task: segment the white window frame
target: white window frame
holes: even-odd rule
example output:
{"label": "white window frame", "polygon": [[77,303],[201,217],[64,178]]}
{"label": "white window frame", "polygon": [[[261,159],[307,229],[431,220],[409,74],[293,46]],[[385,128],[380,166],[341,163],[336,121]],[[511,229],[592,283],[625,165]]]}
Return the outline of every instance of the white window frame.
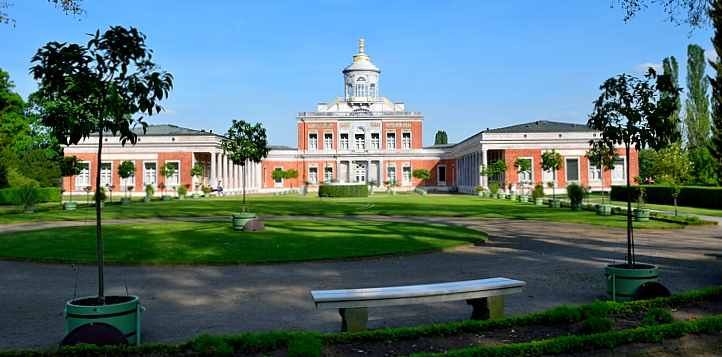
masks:
{"label": "white window frame", "polygon": [[[363,152],[366,151],[366,134],[364,133],[355,133],[354,136],[354,150]],[[359,141],[358,135],[362,137]]]}
{"label": "white window frame", "polygon": [[[389,131],[387,132],[386,133],[386,149],[389,150],[396,150],[396,132],[394,131]],[[393,135],[393,141],[389,140],[391,134],[392,137]],[[390,144],[393,143],[393,145]]]}
{"label": "white window frame", "polygon": [[[101,164],[101,187],[108,187],[113,186],[113,168],[114,166],[112,161],[102,161]],[[103,170],[103,165],[108,165],[109,163],[110,167],[108,171]],[[109,173],[106,176],[105,172]]]}
{"label": "white window frame", "polygon": [[[626,183],[627,177],[626,179],[627,171],[627,158],[625,157],[621,157],[616,159],[615,160],[615,168],[611,173],[611,178],[612,184],[621,183]],[[619,161],[623,161],[622,172],[622,176],[621,180],[615,180],[614,173],[617,169],[620,166],[616,163]]]}
{"label": "white window frame", "polygon": [[602,182],[603,174],[604,174],[601,165],[596,165],[596,166],[591,163],[591,160],[587,159],[588,165],[588,181],[591,183],[598,183],[598,184]]}
{"label": "white window frame", "polygon": [[[308,150],[311,151],[317,151],[318,149],[318,133],[316,132],[312,132],[308,133]],[[315,136],[315,139],[312,138],[312,136]]]}
{"label": "white window frame", "polygon": [[[387,167],[386,175],[387,177],[387,181],[395,183],[396,182],[398,182],[397,177],[396,167],[395,164],[389,164]],[[392,171],[393,171],[393,176],[389,173]]]}
{"label": "white window frame", "polygon": [[[448,175],[448,171],[447,166],[442,164],[437,166],[437,176],[436,174],[437,185],[442,186],[446,186],[447,181],[446,179]],[[439,178],[441,177],[440,172],[441,168],[445,169],[444,170],[445,176],[444,174],[444,179],[442,182]]]}
{"label": "white window frame", "polygon": [[521,184],[533,184],[534,182],[534,162],[533,157],[518,157],[517,159],[525,160],[529,160],[530,162],[530,172],[529,170],[530,179],[527,181],[523,181],[522,178],[521,172],[517,171],[517,182]]}
{"label": "white window frame", "polygon": [[[349,151],[350,146],[349,134],[348,132],[344,132],[339,134],[339,146],[340,150],[345,151]],[[346,137],[345,139],[342,137]]]}
{"label": "white window frame", "polygon": [[[324,151],[331,151],[333,148],[333,133],[331,132],[325,132],[324,135]],[[328,138],[330,135],[330,139],[327,140],[327,136]]]}
{"label": "white window frame", "polygon": [[308,168],[308,179],[309,183],[314,185],[318,184],[318,167],[314,166]]}
{"label": "white window frame", "polygon": [[164,183],[167,189],[168,188],[173,187],[177,188],[178,187],[182,184],[181,181],[181,164],[180,160],[167,160],[164,162],[164,166],[165,165],[169,163],[175,163],[177,164],[177,168],[174,174],[170,179],[175,179],[175,182],[171,182],[169,179],[169,182],[165,182],[165,176],[164,179]]}
{"label": "white window frame", "polygon": [[[411,184],[412,180],[412,169],[410,164],[404,164],[402,167],[402,183],[403,185],[407,185]],[[407,178],[406,172],[408,172],[408,176]]]}
{"label": "white window frame", "polygon": [[[142,173],[143,177],[143,188],[144,190],[146,186],[150,184],[152,187],[156,188],[158,184],[158,165],[157,161],[153,160],[148,160],[150,161],[143,161]],[[147,178],[146,171],[146,165],[147,163],[151,163],[155,165],[154,172],[154,180],[152,184],[147,182],[146,179]]]}
{"label": "white window frame", "polygon": [[[332,182],[333,180],[333,167],[331,166],[328,166],[324,167],[324,174],[323,172],[324,178],[324,182]],[[329,173],[330,173],[330,175],[326,175]]]}
{"label": "white window frame", "polygon": [[78,163],[82,165],[85,164],[87,165],[87,174],[84,175],[81,168],[81,172],[77,175],[75,177],[74,184],[76,188],[84,188],[90,186],[91,186],[91,178],[90,180],[92,170],[91,169],[92,166],[90,161],[81,161]]}
{"label": "white window frame", "polygon": [[[353,166],[354,173],[353,178],[354,176],[354,182],[360,183],[364,183],[367,182],[368,178],[369,170],[369,166],[366,162],[362,161],[354,161],[354,168]],[[363,176],[358,174],[361,172],[361,167],[363,167]],[[363,178],[361,179],[363,180],[359,180],[359,177]]]}
{"label": "white window frame", "polygon": [[[410,150],[412,147],[412,133],[409,131],[403,131],[402,134],[402,149],[405,150]],[[405,134],[408,134],[408,141],[404,139]]]}
{"label": "white window frame", "polygon": [[[371,133],[371,149],[376,151],[380,150],[380,142],[381,144],[380,137],[380,133],[376,132],[372,132],[374,133]],[[376,139],[374,139],[374,134],[376,137]]]}
{"label": "white window frame", "polygon": [[[570,156],[568,157],[564,157],[564,165],[565,181],[567,184],[571,183],[575,183],[580,184],[581,182],[581,159],[577,156]],[[577,179],[575,180],[569,180],[568,169],[568,160],[577,160]]]}

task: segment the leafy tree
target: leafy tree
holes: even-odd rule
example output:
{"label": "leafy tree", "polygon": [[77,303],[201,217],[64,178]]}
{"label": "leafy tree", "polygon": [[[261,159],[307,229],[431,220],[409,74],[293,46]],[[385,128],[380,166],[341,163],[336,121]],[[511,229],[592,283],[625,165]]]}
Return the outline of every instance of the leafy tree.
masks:
{"label": "leafy tree", "polygon": [[276,168],[272,171],[271,175],[273,180],[275,181],[279,181],[286,178],[286,172],[281,168]]}
{"label": "leafy tree", "polygon": [[[134,175],[135,171],[135,166],[132,161],[126,160],[122,162],[121,163],[118,168],[118,173],[119,177],[125,180],[126,179]],[[127,184],[125,189],[126,193],[126,198],[128,195],[128,186]]]}
{"label": "leafy tree", "polygon": [[673,189],[672,195],[675,209],[675,217],[677,214],[677,200],[681,190],[681,186],[689,180],[692,168],[691,163],[686,153],[678,142],[658,151],[658,159],[655,163],[655,176],[658,182],[668,185]]}
{"label": "leafy tree", "polygon": [[[78,158],[75,156],[67,156],[62,159],[60,163],[60,172],[62,177],[70,177],[74,176],[79,175],[81,171],[81,167],[80,167]],[[71,188],[69,198],[72,203],[72,190]]]}
{"label": "leafy tree", "polygon": [[718,172],[722,170],[722,0],[714,0],[710,10],[710,17],[713,21],[715,30],[712,40],[717,56],[717,62],[710,61],[711,65],[716,72],[715,78],[710,78],[712,90],[712,101],[713,127],[711,145],[711,152],[715,160]]}
{"label": "leafy tree", "polygon": [[552,179],[551,186],[553,193],[553,200],[555,200],[556,174],[558,170],[562,168],[563,159],[561,155],[554,150],[542,153],[541,159],[542,157],[542,169],[546,171],[552,171]]}
{"label": "leafy tree", "polygon": [[172,176],[176,174],[176,166],[171,164],[170,162],[166,162],[165,164],[160,167],[159,172],[164,178],[164,182],[160,186],[159,184],[159,188],[161,188],[161,192],[164,193],[164,189],[167,187],[167,183]]}
{"label": "leafy tree", "polygon": [[[679,88],[679,68],[678,63],[675,57],[671,55],[671,57],[664,58],[662,63],[663,67],[663,74],[669,76],[671,81],[674,88]],[[676,129],[678,133],[674,136],[679,136],[681,141],[681,122],[680,118],[681,102],[680,98],[677,94],[675,104],[675,109],[674,113],[670,116],[669,120],[674,123]],[[670,95],[670,93],[662,92],[662,96],[666,96]]]}
{"label": "leafy tree", "polygon": [[[588,119],[588,126],[601,132],[600,145],[604,145],[610,150],[614,149],[615,145],[623,144],[625,148],[626,160],[630,163],[630,151],[633,147],[638,150],[647,146],[657,150],[679,140],[679,134],[670,118],[676,110],[676,101],[680,90],[674,86],[669,75],[658,75],[651,67],[643,80],[626,74],[622,74],[605,81],[600,88],[602,93],[594,104],[594,110]],[[627,191],[627,263],[630,268],[634,268],[635,260],[632,219],[630,179],[630,165],[626,165]]]}
{"label": "leafy tree", "polygon": [[[134,28],[128,29],[115,25],[103,33],[97,31],[86,44],[50,42],[38,50],[32,59],[33,65],[31,72],[34,78],[40,82],[36,97],[40,108],[38,115],[43,125],[48,126],[58,142],[64,145],[76,144],[94,133],[98,135],[97,162],[102,162],[103,137],[109,132],[120,137],[121,145],[137,143],[137,134],[131,129],[138,124],[145,130],[147,126],[143,117],[159,113],[162,109],[159,103],[166,97],[172,88],[173,78],[171,74],[161,71],[152,60],[151,50],[147,48],[144,35]],[[100,200],[100,165],[96,165],[96,252],[98,264],[98,304],[105,304],[103,268],[103,248]]]}
{"label": "leafy tree", "polygon": [[692,173],[693,181],[697,184],[709,186],[717,185],[719,178],[719,172],[713,157],[708,147],[706,146],[700,146],[698,147],[692,147],[688,149],[688,154],[692,167]]}
{"label": "leafy tree", "polygon": [[[83,0],[46,0],[50,3],[53,4],[67,14],[72,14],[76,15],[81,14],[83,10],[80,4]],[[15,24],[15,20],[10,17],[9,14],[3,11],[1,11],[10,7],[12,3],[7,0],[0,0],[0,23],[9,24]]]}
{"label": "leafy tree", "polygon": [[[517,173],[520,175],[525,172],[531,172],[532,167],[531,166],[531,160],[529,159],[522,158],[518,158],[514,161],[514,165],[517,170]],[[519,181],[522,183],[522,194],[524,194],[524,189],[523,182]]]}
{"label": "leafy tree", "polygon": [[434,145],[448,144],[448,138],[447,133],[443,130],[438,130],[435,135],[435,140]]}
{"label": "leafy tree", "polygon": [[57,156],[53,151],[49,151],[39,148],[32,148],[16,154],[16,166],[20,174],[33,179],[37,181],[41,187],[58,187],[61,182],[61,172],[59,160]]}
{"label": "leafy tree", "polygon": [[[603,187],[604,187],[604,172],[613,170],[615,166],[614,163],[617,158],[616,149],[604,145],[597,141],[591,141],[592,147],[586,154],[591,166],[599,167],[601,170],[601,175],[600,179]],[[602,204],[604,204],[604,195],[602,195]]]}
{"label": "leafy tree", "polygon": [[[204,167],[201,163],[197,162],[198,163],[195,163],[191,169],[190,173],[193,178],[197,178],[203,176],[204,171],[205,171]],[[201,183],[196,182],[196,190],[200,184]]]}
{"label": "leafy tree", "polygon": [[[498,160],[488,165],[485,171],[487,175],[492,177],[496,177],[497,181],[500,180],[500,176],[506,172],[507,168],[506,162],[503,160]],[[502,185],[503,187],[503,182]]]}
{"label": "leafy tree", "polygon": [[235,165],[241,165],[243,181],[242,183],[243,193],[243,207],[245,210],[246,196],[245,165],[249,162],[258,163],[264,159],[268,154],[269,150],[267,142],[267,137],[265,128],[259,123],[252,125],[242,120],[233,120],[226,136],[221,145],[224,151]]}
{"label": "leafy tree", "polygon": [[688,47],[687,78],[687,93],[685,122],[687,143],[690,148],[705,146],[709,145],[710,131],[711,127],[709,110],[708,81],[705,75],[705,60],[704,49],[698,45],[691,43]]}
{"label": "leafy tree", "polygon": [[711,0],[616,0],[621,4],[625,11],[625,21],[629,21],[641,11],[652,4],[657,5],[661,5],[668,18],[672,23],[679,24],[683,22],[688,24],[693,27],[701,27],[708,23],[709,19],[708,14]]}
{"label": "leafy tree", "polygon": [[657,158],[657,152],[652,149],[641,149],[638,151],[639,171],[639,176],[644,180],[652,179],[654,175],[654,165]]}
{"label": "leafy tree", "polygon": [[430,179],[431,177],[429,170],[425,169],[416,169],[412,171],[412,176],[415,178],[422,180],[422,182],[426,182],[425,181]]}
{"label": "leafy tree", "polygon": [[[298,178],[299,174],[297,170],[295,169],[290,169],[285,171],[284,172],[284,178],[287,179],[294,179]],[[291,188],[293,188],[293,185],[291,180]]]}

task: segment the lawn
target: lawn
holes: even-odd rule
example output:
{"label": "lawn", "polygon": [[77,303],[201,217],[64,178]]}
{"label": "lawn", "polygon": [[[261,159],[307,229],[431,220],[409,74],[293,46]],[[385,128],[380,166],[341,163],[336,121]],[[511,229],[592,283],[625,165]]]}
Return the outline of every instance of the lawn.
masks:
{"label": "lawn", "polygon": [[[701,208],[678,206],[678,214],[689,214],[722,217],[722,210]],[[645,207],[649,209],[670,212],[674,212],[674,206],[672,205],[653,204],[645,203]],[[605,203],[623,207],[628,206],[625,201],[610,201],[605,197]],[[601,197],[598,195],[594,195],[589,198],[589,202],[601,203]],[[632,207],[636,209],[636,202],[632,202]]]}
{"label": "lawn", "polygon": [[[385,194],[377,194],[367,198],[319,198],[313,195],[304,196],[296,195],[279,196],[263,195],[253,195],[248,198],[250,209],[258,214],[267,215],[284,215],[333,216],[358,215],[418,216],[440,216],[524,219],[574,223],[585,223],[616,227],[625,227],[625,216],[602,217],[588,211],[574,212],[567,208],[554,209],[504,200],[484,199],[469,195],[434,195],[422,196],[414,194],[401,194],[393,196]],[[233,213],[240,211],[240,197],[206,199],[144,202],[134,202],[129,206],[107,205],[102,216],[106,219],[199,216],[229,216]],[[95,215],[93,208],[81,208],[75,211],[62,211],[57,204],[43,206],[35,214],[26,214],[7,210],[0,212],[0,224],[34,221],[75,220],[93,220]],[[683,226],[675,224],[653,221],[642,223],[634,223],[637,228],[679,228]]]}
{"label": "lawn", "polygon": [[[432,251],[485,240],[487,236],[481,232],[462,227],[445,225],[339,219],[311,220],[267,220],[265,231],[250,233],[233,231],[230,222],[195,223],[181,222],[171,222],[159,224],[111,225],[104,226],[105,258],[108,264],[225,264],[301,261],[359,257]],[[0,235],[0,258],[48,262],[95,263],[95,226],[70,227]]]}

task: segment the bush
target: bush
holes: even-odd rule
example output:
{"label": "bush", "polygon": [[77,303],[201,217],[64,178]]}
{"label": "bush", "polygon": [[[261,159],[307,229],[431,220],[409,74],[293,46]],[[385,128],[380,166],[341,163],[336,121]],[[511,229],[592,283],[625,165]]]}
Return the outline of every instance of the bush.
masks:
{"label": "bush", "polygon": [[178,192],[179,196],[186,196],[188,189],[184,186],[179,186],[177,189],[177,194]]}
{"label": "bush", "polygon": [[563,305],[552,309],[547,312],[547,316],[548,322],[553,324],[566,323],[571,323],[579,321],[581,318],[581,313],[580,309],[573,307]]}
{"label": "bush", "polygon": [[581,331],[586,334],[592,334],[606,332],[612,330],[613,326],[613,322],[609,319],[605,317],[592,316],[582,322]]}
{"label": "bush", "polygon": [[671,313],[665,309],[656,307],[648,310],[643,319],[642,324],[645,325],[653,325],[671,323],[673,320]]}
{"label": "bush", "polygon": [[359,184],[353,185],[335,185],[323,184],[319,186],[318,197],[368,197],[368,186]]}
{"label": "bush", "polygon": [[16,205],[21,205],[26,210],[32,210],[38,201],[38,188],[33,185],[26,185],[21,187],[17,188]]}
{"label": "bush", "polygon": [[226,339],[220,336],[200,335],[191,342],[191,349],[195,352],[209,356],[229,356],[233,355],[233,347],[226,342]]}
{"label": "bush", "polygon": [[102,202],[106,201],[107,197],[105,188],[101,187],[99,191],[96,191],[95,195],[94,193],[94,199],[97,197],[99,197],[100,202]]}
{"label": "bush", "polygon": [[155,194],[155,190],[153,186],[151,185],[146,185],[145,187],[145,191],[146,197],[151,197]]}
{"label": "bush", "polygon": [[[60,189],[56,187],[35,187],[37,196],[36,199],[36,203],[49,202],[60,202],[61,196]],[[0,205],[15,205],[19,201],[20,189],[19,187],[8,188],[0,189]]]}
{"label": "bush", "polygon": [[496,194],[498,193],[500,188],[500,184],[497,182],[491,182],[489,185],[489,189],[492,194]]}
{"label": "bush", "polygon": [[584,197],[585,193],[583,188],[579,185],[575,183],[567,185],[567,194],[569,198],[570,202],[572,208],[580,206]]}
{"label": "bush", "polygon": [[[682,186],[678,199],[678,205],[692,207],[716,209],[722,209],[722,187]],[[645,193],[645,202],[653,204],[661,204],[670,205],[674,204],[673,197],[673,188],[669,186],[659,185],[644,185]],[[626,201],[627,197],[626,186],[613,186],[610,195],[611,200]],[[632,197],[632,201],[636,201],[639,195],[640,190],[640,186],[630,186]]]}
{"label": "bush", "polygon": [[532,193],[532,197],[533,199],[542,198],[544,197],[544,190],[542,185],[540,184],[536,184]]}
{"label": "bush", "polygon": [[320,339],[317,336],[309,334],[303,334],[291,339],[288,345],[288,351],[287,356],[292,357],[317,357],[321,355],[322,344]]}
{"label": "bush", "polygon": [[206,185],[202,187],[202,192],[206,195],[212,192],[212,188],[211,187]]}

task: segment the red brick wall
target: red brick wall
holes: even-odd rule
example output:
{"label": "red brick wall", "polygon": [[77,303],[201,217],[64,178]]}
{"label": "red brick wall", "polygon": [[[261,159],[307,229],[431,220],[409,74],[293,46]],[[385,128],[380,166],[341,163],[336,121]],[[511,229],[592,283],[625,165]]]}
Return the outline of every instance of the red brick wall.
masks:
{"label": "red brick wall", "polygon": [[276,161],[262,161],[261,165],[262,175],[263,176],[262,183],[262,188],[272,188],[276,187],[272,175],[273,170],[280,168],[284,170],[295,169],[299,174],[297,179],[283,179],[283,187],[288,188],[292,187],[297,188],[303,184],[304,180],[304,171],[302,163],[298,161],[290,161],[286,162]]}

